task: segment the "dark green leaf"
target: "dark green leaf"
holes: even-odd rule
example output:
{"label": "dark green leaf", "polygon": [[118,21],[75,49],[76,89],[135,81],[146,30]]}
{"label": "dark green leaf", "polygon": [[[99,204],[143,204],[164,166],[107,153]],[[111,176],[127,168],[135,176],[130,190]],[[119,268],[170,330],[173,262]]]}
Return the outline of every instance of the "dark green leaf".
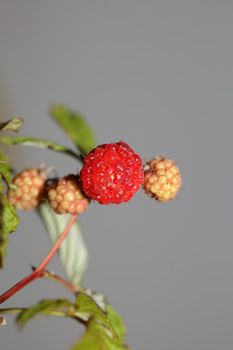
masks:
{"label": "dark green leaf", "polygon": [[0,123],[0,132],[6,131],[10,130],[11,131],[17,132],[19,128],[20,128],[23,123],[23,119],[21,118],[14,118],[10,120],[2,123]]}
{"label": "dark green leaf", "polygon": [[16,213],[15,209],[8,201],[6,197],[3,192],[4,192],[3,179],[7,182],[10,187],[10,184],[12,176],[10,167],[8,162],[8,158],[0,151],[0,268],[3,267],[3,264],[6,253],[8,243],[8,239],[9,233],[14,232],[17,228],[19,223],[19,219]]}
{"label": "dark green leaf", "polygon": [[51,116],[66,133],[69,137],[75,144],[81,152],[85,155],[89,152],[96,147],[96,142],[94,133],[92,129],[86,120],[84,116],[83,116],[78,112],[74,112],[62,105],[54,105],[51,109]]}
{"label": "dark green leaf", "polygon": [[31,146],[44,149],[49,149],[58,152],[64,153],[74,157],[80,160],[80,155],[79,155],[72,150],[64,146],[49,140],[45,140],[40,138],[30,137],[19,137],[3,136],[5,137],[0,137],[0,142],[7,145],[16,145]]}
{"label": "dark green leaf", "polygon": [[9,158],[5,155],[0,151],[0,173],[8,184],[10,187],[10,184],[12,177],[11,169],[9,165],[8,159]]}
{"label": "dark green leaf", "polygon": [[3,210],[3,216],[4,229],[10,233],[16,231],[17,228],[19,223],[19,220],[14,207],[11,205],[5,196],[2,196]]}
{"label": "dark green leaf", "polygon": [[[74,285],[79,286],[82,277],[87,267],[89,259],[87,249],[84,243],[78,223],[77,222],[73,225],[69,234],[65,240],[62,244],[59,250],[59,254],[62,264],[67,275]],[[59,215],[52,211],[50,207],[47,203],[44,203],[39,206],[38,212],[43,222],[51,240],[53,244],[56,242],[59,236],[64,229],[70,219],[70,215]]]}
{"label": "dark green leaf", "polygon": [[19,223],[19,219],[16,212],[14,207],[9,203],[6,197],[2,194],[0,194],[0,267],[2,267],[4,258],[5,257],[8,243],[8,239],[9,233],[14,232],[17,228]]}
{"label": "dark green leaf", "polygon": [[97,323],[93,320],[91,320],[88,325],[87,329],[80,341],[73,346],[70,350],[127,350],[125,349],[131,350],[127,347],[118,339],[113,338],[104,327]]}
{"label": "dark green leaf", "polygon": [[83,318],[84,316],[88,320],[92,318],[99,322],[103,325],[111,332],[113,336],[117,338],[118,337],[116,332],[110,321],[110,320],[107,315],[96,303],[91,297],[86,294],[82,293],[79,293],[77,297],[76,303],[77,307],[78,314],[80,314]]}
{"label": "dark green leaf", "polygon": [[118,336],[121,341],[124,342],[125,338],[126,330],[123,320],[119,314],[117,312],[112,306],[108,304],[107,307],[107,315]]}
{"label": "dark green leaf", "polygon": [[73,308],[73,304],[68,301],[69,300],[63,299],[59,299],[55,300],[43,300],[29,308],[20,312],[16,319],[16,322],[20,328],[23,328],[26,324],[29,321],[36,316],[40,315],[41,314],[48,315],[63,316],[67,316],[69,313]]}

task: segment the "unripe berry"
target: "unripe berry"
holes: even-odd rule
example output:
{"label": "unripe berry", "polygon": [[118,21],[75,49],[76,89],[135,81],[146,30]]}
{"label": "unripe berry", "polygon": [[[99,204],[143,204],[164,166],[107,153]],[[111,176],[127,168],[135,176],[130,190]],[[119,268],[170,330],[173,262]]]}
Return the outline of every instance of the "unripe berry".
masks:
{"label": "unripe berry", "polygon": [[11,188],[8,192],[8,198],[10,203],[18,209],[28,210],[36,208],[43,199],[44,197],[44,193],[46,177],[46,172],[44,169],[34,168],[29,168],[24,170],[18,174],[14,177],[12,183],[16,188]]}
{"label": "unripe berry", "polygon": [[49,188],[48,187],[47,194],[48,200],[50,205],[57,214],[64,214],[68,213],[73,215],[74,214],[78,214],[84,212],[88,206],[89,201],[82,191],[79,185],[79,178],[74,175],[69,175],[65,177],[55,180]]}
{"label": "unripe berry", "polygon": [[146,194],[152,197],[161,202],[166,202],[175,198],[182,184],[182,181],[179,169],[178,168],[173,161],[164,157],[160,156],[147,162],[144,168],[144,184],[143,186]]}
{"label": "unripe berry", "polygon": [[123,142],[119,142],[117,143],[103,144],[91,151],[84,159],[83,167],[80,173],[80,176],[82,188],[86,195],[92,199],[97,201],[102,204],[110,204],[112,203],[117,204],[129,201],[142,184],[143,180],[143,176],[142,161],[139,155],[135,153],[129,145]]}

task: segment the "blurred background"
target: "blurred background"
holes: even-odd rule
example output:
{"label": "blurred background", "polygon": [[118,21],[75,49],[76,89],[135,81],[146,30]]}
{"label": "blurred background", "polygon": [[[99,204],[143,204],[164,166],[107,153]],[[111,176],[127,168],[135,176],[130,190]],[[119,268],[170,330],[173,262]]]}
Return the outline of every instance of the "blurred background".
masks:
{"label": "blurred background", "polygon": [[[95,204],[79,219],[91,257],[89,268],[84,279],[86,286],[105,293],[124,318],[128,329],[127,340],[133,349],[182,350],[231,350],[233,346],[233,243],[232,221],[233,199],[232,176],[232,131],[233,51],[232,30],[233,2],[228,0],[95,0],[0,0],[0,119],[5,120],[18,115],[26,120],[20,134],[47,138],[70,145],[64,134],[47,115],[52,103],[60,102],[84,113],[96,131],[99,143],[126,140],[145,160],[164,153],[176,161],[182,172],[184,185],[178,199],[168,204],[160,204],[148,199],[141,190],[129,204],[105,207]],[[8,326],[0,328],[0,350],[39,350],[46,349],[66,350],[77,340],[83,329],[74,322],[64,319],[38,317],[27,326],[23,332],[17,332],[13,316],[7,316]],[[4,291],[30,271],[29,264],[37,265],[50,249],[50,242],[36,214],[20,213],[21,221],[19,232],[11,235],[5,269],[0,272],[0,291]],[[56,168],[61,176],[76,171],[78,166],[73,159],[47,151],[19,147],[8,149],[13,163],[18,169],[43,163]],[[44,298],[70,296],[66,291],[50,282],[39,280],[7,302],[4,306],[28,306]],[[50,268],[62,275],[63,271],[57,258],[50,264]]]}

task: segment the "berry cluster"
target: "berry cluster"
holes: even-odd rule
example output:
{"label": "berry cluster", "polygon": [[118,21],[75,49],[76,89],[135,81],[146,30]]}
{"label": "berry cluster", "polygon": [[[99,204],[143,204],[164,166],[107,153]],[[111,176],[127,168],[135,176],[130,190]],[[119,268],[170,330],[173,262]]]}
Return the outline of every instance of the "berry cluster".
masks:
{"label": "berry cluster", "polygon": [[161,202],[165,202],[175,198],[182,184],[180,172],[178,168],[172,160],[162,157],[157,157],[149,161],[148,161],[144,167],[145,178],[144,179],[144,187],[143,185],[145,191],[149,196],[154,198]]}
{"label": "berry cluster", "polygon": [[8,198],[11,204],[17,208],[26,210],[36,208],[43,199],[45,194],[45,190],[46,172],[42,169],[33,168],[29,168],[24,170],[15,176],[12,182],[12,184],[16,187],[9,190],[8,194]]}
{"label": "berry cluster", "polygon": [[80,175],[82,187],[86,195],[92,199],[97,201],[102,204],[108,204],[112,203],[117,204],[129,201],[142,184],[143,180],[143,176],[142,161],[139,155],[135,153],[129,145],[123,142],[117,142],[119,143],[104,144],[99,146],[89,153],[84,159],[84,163]]}
{"label": "berry cluster", "polygon": [[103,144],[92,150],[84,159],[80,175],[69,175],[63,178],[47,181],[45,170],[34,168],[26,169],[14,177],[13,184],[17,189],[10,189],[8,193],[9,200],[13,205],[19,209],[32,209],[37,207],[42,201],[47,199],[50,205],[57,214],[79,214],[86,210],[91,199],[103,204],[117,204],[129,201],[142,185],[146,194],[161,202],[165,202],[175,198],[182,184],[180,172],[178,168],[172,160],[162,157],[157,157],[147,162],[143,168],[142,161],[139,155],[126,143],[122,142],[117,143]]}
{"label": "berry cluster", "polygon": [[49,203],[56,213],[61,214],[69,213],[70,214],[78,214],[84,212],[88,206],[89,201],[82,191],[79,185],[78,181],[78,177],[74,175],[70,175],[59,179],[54,182],[49,188],[47,194]]}

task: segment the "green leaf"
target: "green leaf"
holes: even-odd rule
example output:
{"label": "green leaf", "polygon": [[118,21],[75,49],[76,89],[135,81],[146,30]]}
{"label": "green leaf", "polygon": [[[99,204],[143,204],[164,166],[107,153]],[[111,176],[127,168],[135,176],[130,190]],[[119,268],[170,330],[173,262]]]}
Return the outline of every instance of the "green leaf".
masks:
{"label": "green leaf", "polygon": [[3,266],[4,260],[6,254],[8,243],[8,239],[9,233],[14,232],[17,228],[19,223],[19,219],[16,212],[15,208],[9,203],[6,197],[3,192],[4,192],[3,179],[7,182],[8,186],[11,186],[10,182],[12,177],[11,170],[8,162],[8,158],[0,151],[0,268],[4,267]]}
{"label": "green leaf", "polygon": [[17,228],[19,223],[19,219],[16,212],[14,207],[10,204],[5,196],[1,193],[0,196],[0,267],[3,267],[3,261],[6,254],[7,247],[8,243],[8,239],[9,233],[16,231]]}
{"label": "green leaf", "polygon": [[106,297],[103,293],[94,291],[88,288],[85,288],[84,290],[85,294],[86,294],[93,299],[100,308],[105,312],[107,311],[107,301]]}
{"label": "green leaf", "polygon": [[12,177],[11,169],[8,161],[8,157],[0,151],[0,173],[6,181],[9,186],[10,186],[10,184]]}
{"label": "green leaf", "polygon": [[0,142],[7,145],[16,145],[31,146],[44,149],[49,149],[58,152],[64,153],[71,156],[75,157],[77,159],[81,160],[81,159],[80,155],[65,146],[59,144],[52,141],[39,138],[31,137],[23,137],[25,136],[20,137],[4,136],[5,137],[0,137]]}
{"label": "green leaf", "polygon": [[106,313],[101,307],[99,307],[97,303],[93,298],[93,296],[89,296],[86,292],[84,293],[79,293],[77,297],[77,307],[78,315],[87,320],[94,319],[103,325],[111,332],[113,336],[117,338],[124,343],[124,341],[126,330],[123,320],[117,312],[112,306],[108,304],[106,308],[107,309]]}
{"label": "green leaf", "polygon": [[129,348],[123,344],[122,343],[119,339],[112,338],[110,334],[108,333],[104,327],[97,323],[93,320],[91,320],[88,325],[87,329],[80,341],[73,346],[70,350],[124,350],[128,349],[129,350]]}
{"label": "green leaf", "polygon": [[69,310],[73,310],[73,304],[68,301],[69,300],[63,299],[58,299],[56,300],[43,300],[29,308],[24,310],[19,313],[16,319],[16,322],[20,328],[23,328],[27,323],[29,321],[33,318],[41,314],[47,315],[62,316],[66,316],[69,314]]}
{"label": "green leaf", "polygon": [[66,133],[69,137],[75,144],[77,148],[81,151],[84,156],[92,150],[92,149],[96,147],[96,142],[94,133],[92,129],[86,120],[84,116],[83,116],[78,112],[74,112],[62,105],[55,105],[51,108],[50,112],[52,117],[58,124]]}
{"label": "green leaf", "polygon": [[107,314],[103,311],[91,297],[84,293],[78,293],[76,302],[78,314],[88,320],[92,318],[99,322],[103,325],[111,332],[114,337],[118,337],[116,332],[110,321]]}
{"label": "green leaf", "polygon": [[19,222],[19,220],[14,207],[10,204],[6,197],[3,194],[1,203],[3,204],[3,215],[2,215],[4,226],[4,230],[8,231],[9,233],[14,232],[15,232],[18,226]]}
{"label": "green leaf", "polygon": [[125,339],[126,329],[122,318],[112,306],[108,304],[107,307],[107,315],[118,336],[121,341],[123,342]]}
{"label": "green leaf", "polygon": [[21,118],[14,118],[10,120],[2,123],[0,123],[0,132],[6,131],[10,130],[11,131],[17,132],[19,128],[20,128],[23,123],[23,119]]}
{"label": "green leaf", "polygon": [[[69,234],[65,240],[62,244],[59,250],[60,259],[65,271],[67,275],[74,285],[79,286],[83,275],[87,267],[89,259],[87,249],[84,243],[78,223],[77,222],[73,225]],[[64,229],[70,219],[70,215],[59,215],[53,212],[47,203],[44,203],[39,206],[38,212],[43,222],[51,240],[53,244],[56,242],[59,236]]]}

